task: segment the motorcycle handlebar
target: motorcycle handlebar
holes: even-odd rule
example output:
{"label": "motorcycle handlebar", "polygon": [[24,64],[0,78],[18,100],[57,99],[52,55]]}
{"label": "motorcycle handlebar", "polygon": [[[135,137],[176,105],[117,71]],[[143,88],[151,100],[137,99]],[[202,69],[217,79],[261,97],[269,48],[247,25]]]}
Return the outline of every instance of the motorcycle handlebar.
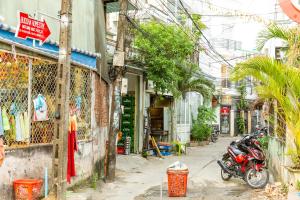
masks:
{"label": "motorcycle handlebar", "polygon": [[253,139],[257,139],[260,137],[257,135],[245,135],[242,139],[234,141],[231,142],[231,145],[236,144],[245,143],[249,142]]}

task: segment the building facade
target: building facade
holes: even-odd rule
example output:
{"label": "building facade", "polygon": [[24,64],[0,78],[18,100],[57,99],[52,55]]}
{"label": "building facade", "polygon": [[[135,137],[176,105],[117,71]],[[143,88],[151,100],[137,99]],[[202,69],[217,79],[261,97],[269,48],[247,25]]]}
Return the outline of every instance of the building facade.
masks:
{"label": "building facade", "polygon": [[[5,151],[6,157],[0,171],[1,180],[0,187],[0,199],[7,200],[13,198],[12,182],[17,179],[30,178],[43,179],[46,168],[51,175],[52,170],[52,142],[54,130],[56,77],[58,61],[58,44],[59,26],[58,15],[60,8],[59,1],[28,2],[8,1],[0,1],[0,14],[2,21],[0,21],[0,76],[1,116],[8,119],[7,129],[4,133]],[[96,172],[100,175],[104,171],[105,145],[108,139],[109,115],[109,86],[105,76],[100,73],[106,68],[102,61],[106,47],[103,33],[99,33],[97,28],[102,22],[97,20],[100,14],[104,18],[102,1],[96,5],[91,1],[77,1],[73,3],[72,38],[71,68],[70,75],[71,80],[69,104],[75,106],[77,111],[78,131],[77,129],[78,149],[75,155],[76,175],[72,180],[70,186],[91,176]],[[42,45],[30,39],[23,40],[15,37],[15,33],[18,21],[18,11],[26,12],[33,18],[46,20],[51,32],[50,38]],[[37,102],[45,106],[44,115],[38,115],[36,109]],[[96,15],[95,8],[102,8]],[[49,176],[49,186],[53,182]],[[82,18],[82,13],[89,17]]]}
{"label": "building facade", "polygon": [[[143,73],[145,71],[144,66],[134,65],[130,61],[131,56],[135,53],[134,49],[130,49],[127,54],[127,67],[129,72],[125,74],[128,84],[128,94],[131,93],[140,94],[141,96],[135,104],[135,110],[140,112],[135,113],[135,119],[136,119],[134,131],[134,145],[140,147],[134,152],[142,151],[143,138],[145,137],[145,131],[144,127],[147,127],[147,123],[150,123],[152,127],[153,136],[158,140],[171,142],[176,139],[185,142],[189,142],[190,138],[190,133],[192,122],[192,110],[197,110],[197,105],[203,101],[201,95],[195,94],[189,94],[186,99],[177,99],[175,100],[171,94],[163,94],[164,100],[158,102],[155,98],[156,96],[153,85],[151,80],[147,80]],[[179,5],[174,1],[160,0],[162,1],[140,1],[132,2],[131,9],[128,10],[128,15],[142,22],[145,22],[154,19],[166,23],[177,23],[180,15]],[[106,20],[108,36],[111,42],[108,46],[110,55],[113,55],[114,46],[114,42],[116,39],[118,16],[117,9],[113,9],[115,3],[111,3],[106,14]],[[136,82],[135,89],[130,88],[131,83],[135,82],[136,80],[135,76],[138,76],[139,82]],[[152,113],[156,117],[152,117],[149,122],[148,117],[148,112]],[[197,101],[190,100],[196,97]],[[190,8],[186,5],[188,9]]]}

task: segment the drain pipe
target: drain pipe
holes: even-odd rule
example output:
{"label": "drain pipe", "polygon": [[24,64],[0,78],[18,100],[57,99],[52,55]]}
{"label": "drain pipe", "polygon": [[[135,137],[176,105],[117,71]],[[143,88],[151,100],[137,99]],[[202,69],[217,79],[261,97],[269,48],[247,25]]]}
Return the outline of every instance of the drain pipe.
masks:
{"label": "drain pipe", "polygon": [[46,199],[48,196],[48,170],[46,166],[45,168],[44,181],[45,181],[44,188],[44,193]]}

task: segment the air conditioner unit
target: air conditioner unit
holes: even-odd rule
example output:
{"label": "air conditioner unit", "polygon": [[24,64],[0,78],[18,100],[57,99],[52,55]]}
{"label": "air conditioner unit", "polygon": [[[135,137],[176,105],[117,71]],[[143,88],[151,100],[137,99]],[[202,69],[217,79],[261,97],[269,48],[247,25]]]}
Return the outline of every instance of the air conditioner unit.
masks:
{"label": "air conditioner unit", "polygon": [[154,89],[154,85],[153,81],[149,80],[147,82],[147,90],[153,90]]}

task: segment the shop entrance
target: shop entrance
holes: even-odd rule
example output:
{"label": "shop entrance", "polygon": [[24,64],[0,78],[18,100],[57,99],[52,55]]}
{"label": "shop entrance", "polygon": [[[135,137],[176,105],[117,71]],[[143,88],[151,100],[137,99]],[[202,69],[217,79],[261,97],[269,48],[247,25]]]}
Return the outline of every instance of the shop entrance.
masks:
{"label": "shop entrance", "polygon": [[127,154],[137,152],[138,146],[138,127],[139,122],[138,111],[139,101],[138,103],[139,89],[139,80],[137,75],[131,74],[126,74],[122,84],[122,90],[121,105],[122,109],[121,118],[121,131],[118,137],[118,152],[121,154]]}
{"label": "shop entrance", "polygon": [[220,125],[221,123],[220,128],[221,128],[220,131],[221,134],[229,134],[230,132],[230,106],[222,106],[220,112]]}
{"label": "shop entrance", "polygon": [[170,114],[171,98],[165,97],[165,96],[161,98],[151,94],[150,101],[151,106],[149,110],[151,129],[151,136],[153,136],[154,137],[156,141],[163,142],[168,142],[169,133],[170,127],[170,118],[171,120]]}

